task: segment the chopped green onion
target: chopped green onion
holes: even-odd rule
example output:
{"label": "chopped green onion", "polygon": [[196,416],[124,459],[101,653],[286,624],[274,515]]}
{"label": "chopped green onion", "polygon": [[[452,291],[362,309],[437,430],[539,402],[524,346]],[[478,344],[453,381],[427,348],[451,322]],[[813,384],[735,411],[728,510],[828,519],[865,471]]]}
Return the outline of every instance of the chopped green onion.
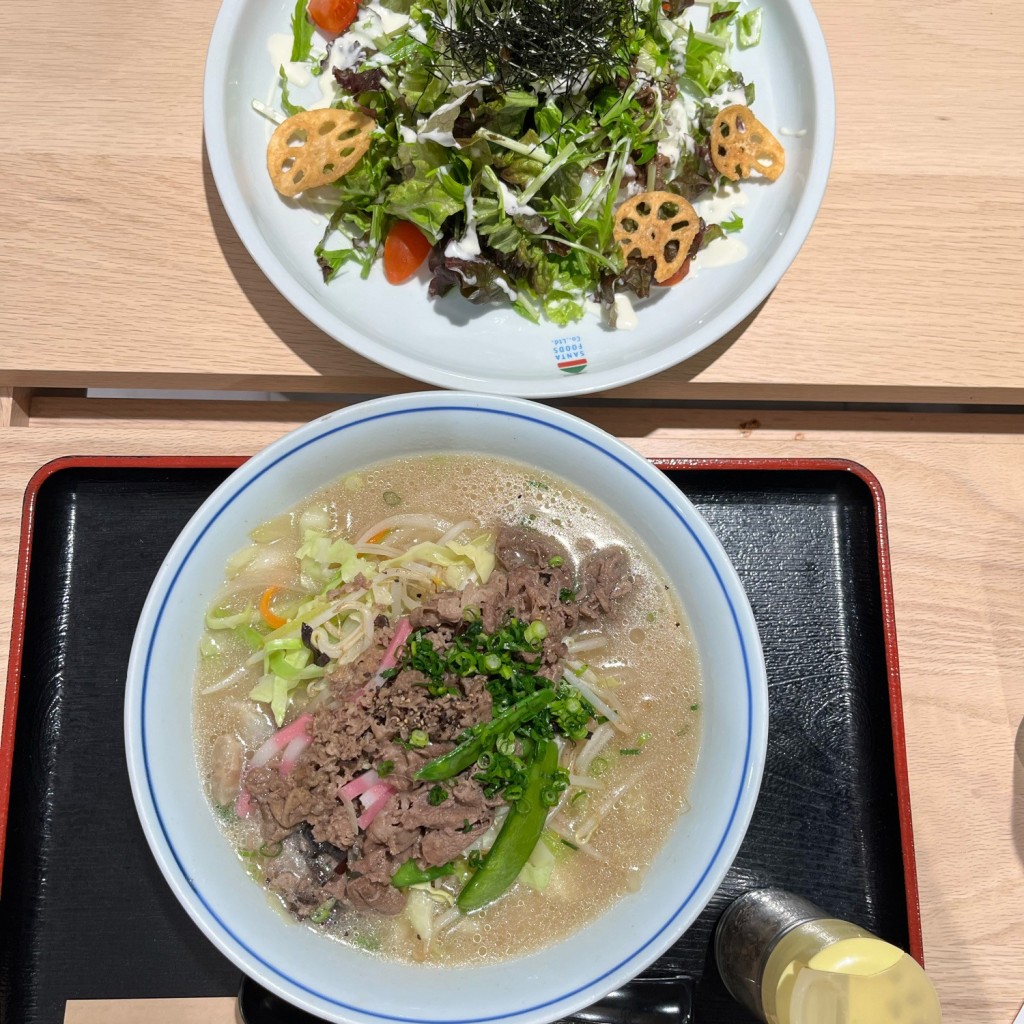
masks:
{"label": "chopped green onion", "polygon": [[651,738],[651,733],[647,732],[642,732],[638,737],[636,746],[641,749]]}
{"label": "chopped green onion", "polygon": [[559,790],[553,786],[548,786],[541,790],[540,795],[541,802],[546,807],[553,807],[559,802],[560,796]]}
{"label": "chopped green onion", "polygon": [[619,753],[623,756],[638,756],[641,752],[639,748],[620,748]]}
{"label": "chopped green onion", "polygon": [[384,492],[382,497],[385,504],[391,507],[396,507],[402,503],[402,498],[397,492],[390,490]]}
{"label": "chopped green onion", "polygon": [[589,768],[589,774],[595,778],[600,777],[608,771],[609,765],[608,761],[602,757],[595,757]]}
{"label": "chopped green onion", "polygon": [[259,852],[260,856],[270,859],[280,856],[283,850],[283,845],[280,841],[273,843],[265,843],[260,847]]}
{"label": "chopped green onion", "polygon": [[324,924],[328,920],[333,909],[337,901],[333,897],[323,903],[310,915],[309,920],[315,924]]}
{"label": "chopped green onion", "polygon": [[390,760],[385,760],[380,763],[377,769],[378,778],[385,778],[389,776],[393,773],[395,766],[394,761]]}
{"label": "chopped green onion", "polygon": [[695,702],[690,705],[690,710],[695,712],[699,710],[700,706],[699,702]]}
{"label": "chopped green onion", "polygon": [[476,656],[473,652],[467,651],[456,651],[448,657],[448,666],[455,674],[464,677],[476,674],[478,669],[478,661]]}
{"label": "chopped green onion", "polygon": [[552,556],[548,561],[549,567],[556,568],[560,568],[564,563],[564,559],[560,556]]}
{"label": "chopped green onion", "polygon": [[546,626],[541,620],[535,620],[528,625],[524,633],[524,638],[529,645],[536,647],[548,636],[548,631]]}
{"label": "chopped green onion", "polygon": [[430,743],[429,734],[422,730],[417,729],[410,733],[407,741],[411,747],[418,748],[424,748]]}
{"label": "chopped green onion", "polygon": [[438,806],[449,798],[449,792],[441,785],[435,785],[429,790],[428,801],[431,806]]}

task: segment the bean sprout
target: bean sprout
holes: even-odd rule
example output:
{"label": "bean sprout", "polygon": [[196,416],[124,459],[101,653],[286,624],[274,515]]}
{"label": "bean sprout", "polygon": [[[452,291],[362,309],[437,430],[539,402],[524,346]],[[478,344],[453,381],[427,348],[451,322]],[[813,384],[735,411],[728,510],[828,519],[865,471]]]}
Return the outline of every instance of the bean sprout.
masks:
{"label": "bean sprout", "polygon": [[577,756],[574,765],[577,774],[585,775],[594,760],[602,751],[614,734],[614,730],[609,721],[598,727]]}
{"label": "bean sprout", "polygon": [[401,529],[416,529],[436,531],[439,535],[444,531],[440,524],[444,521],[433,516],[405,514],[388,517],[375,523],[356,539],[356,546],[366,544],[370,539],[385,531]]}

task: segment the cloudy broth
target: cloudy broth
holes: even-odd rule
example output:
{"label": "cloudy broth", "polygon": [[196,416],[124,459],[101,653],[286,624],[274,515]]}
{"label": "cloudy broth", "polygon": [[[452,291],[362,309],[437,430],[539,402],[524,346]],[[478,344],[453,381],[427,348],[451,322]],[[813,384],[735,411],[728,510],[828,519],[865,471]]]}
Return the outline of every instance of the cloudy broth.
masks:
{"label": "cloudy broth", "polygon": [[[592,497],[526,464],[470,454],[395,459],[345,476],[254,532],[260,555],[231,576],[213,604],[227,610],[255,606],[266,587],[298,588],[300,577],[295,552],[310,524],[353,541],[374,523],[397,513],[428,513],[453,524],[469,519],[492,531],[500,524],[525,526],[560,540],[577,561],[594,549],[615,544],[627,549],[636,584],[613,618],[598,629],[580,624],[583,650],[569,655],[581,671],[593,672],[620,707],[629,730],[617,730],[582,774],[587,788],[572,786],[559,812],[550,823],[566,841],[551,840],[557,860],[546,890],[537,893],[520,882],[496,902],[473,914],[444,913],[425,960],[440,965],[492,962],[528,954],[572,934],[642,885],[644,875],[684,808],[699,750],[701,729],[701,675],[692,636],[677,599],[644,543]],[[249,756],[275,728],[265,709],[247,696],[259,677],[260,667],[243,668],[253,649],[235,629],[206,634],[195,679],[194,726],[197,762],[226,837],[236,848],[250,850],[260,843],[258,826],[216,806],[212,751],[218,736],[237,735]],[[340,910],[325,924],[300,925],[392,960],[424,960],[424,954],[407,914],[385,917]],[[243,868],[258,876],[258,859],[239,856]],[[566,740],[561,764],[573,757],[573,745]],[[288,714],[291,718],[304,696],[301,688]],[[232,680],[212,694],[203,691]]]}

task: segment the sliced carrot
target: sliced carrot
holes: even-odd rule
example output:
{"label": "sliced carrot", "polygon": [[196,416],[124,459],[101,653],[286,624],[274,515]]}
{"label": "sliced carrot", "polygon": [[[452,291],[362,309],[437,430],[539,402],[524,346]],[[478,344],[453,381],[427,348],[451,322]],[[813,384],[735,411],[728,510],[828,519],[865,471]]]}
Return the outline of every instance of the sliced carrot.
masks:
{"label": "sliced carrot", "polygon": [[270,586],[264,591],[259,600],[258,607],[260,614],[263,619],[272,629],[277,629],[285,625],[288,620],[274,613],[270,607],[270,602],[273,597],[281,588],[277,586]]}
{"label": "sliced carrot", "polygon": [[371,544],[379,544],[387,536],[390,531],[389,529],[385,528],[368,539],[366,543]]}

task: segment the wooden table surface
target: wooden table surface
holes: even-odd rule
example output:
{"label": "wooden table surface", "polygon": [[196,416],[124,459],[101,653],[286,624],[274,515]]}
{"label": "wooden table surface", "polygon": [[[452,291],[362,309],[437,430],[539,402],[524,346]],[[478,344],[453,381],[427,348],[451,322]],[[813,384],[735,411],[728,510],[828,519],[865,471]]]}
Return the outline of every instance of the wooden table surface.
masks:
{"label": "wooden table surface", "polygon": [[[926,961],[943,1000],[946,1024],[1010,1024],[1024,997],[1024,764],[1014,749],[1024,712],[1024,605],[1019,588],[1024,572],[1024,418],[1019,415],[930,416],[910,414],[725,412],[617,409],[602,406],[583,413],[648,456],[839,457],[858,460],[877,475],[886,494]],[[9,636],[17,540],[25,484],[39,465],[65,454],[247,454],[324,409],[313,405],[216,403],[127,405],[39,399],[26,426],[0,428],[0,637]],[[141,1009],[122,1006],[117,1017],[111,1007],[75,1008],[78,1020],[141,1020]],[[225,1024],[232,1019],[229,1000],[193,1008],[197,1024]],[[151,1024],[185,1020],[181,1005],[145,1009]],[[0,644],[0,680],[6,674],[7,644]]]}
{"label": "wooden table surface", "polygon": [[[202,145],[202,64],[218,4],[205,0],[152,5],[105,0],[76,3],[40,0],[27,9],[9,0],[0,6],[0,76],[9,153],[0,174],[0,386],[200,388],[356,394],[392,392],[418,386],[349,352],[306,322],[270,285],[241,246],[216,195]],[[616,392],[630,397],[805,401],[1024,402],[1024,291],[1018,278],[1024,225],[1024,164],[1013,156],[1012,132],[1024,119],[1024,64],[1014,27],[1020,13],[1010,0],[971,5],[953,17],[943,8],[878,1],[818,0],[816,7],[831,51],[838,102],[837,144],[828,195],[808,242],[781,284],[747,326],[672,371]],[[27,81],[60,82],[60,97],[41,105]]]}

